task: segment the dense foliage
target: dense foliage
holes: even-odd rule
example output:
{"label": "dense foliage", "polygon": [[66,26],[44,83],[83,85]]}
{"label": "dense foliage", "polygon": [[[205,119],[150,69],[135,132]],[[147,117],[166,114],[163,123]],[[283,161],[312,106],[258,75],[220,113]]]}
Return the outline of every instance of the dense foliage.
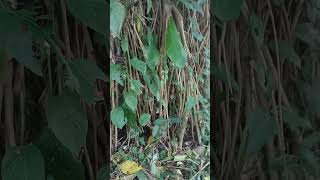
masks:
{"label": "dense foliage", "polygon": [[1,179],[6,180],[30,179],[35,180],[62,180],[107,179],[110,174],[112,179],[142,179],[189,178],[208,178],[210,164],[208,156],[210,151],[209,144],[210,123],[209,118],[209,4],[207,0],[191,1],[187,0],[171,1],[128,1],[111,0],[109,4],[103,0],[42,0],[30,1],[0,0],[0,139]]}
{"label": "dense foliage", "polygon": [[132,177],[130,170],[134,169],[139,170],[138,166],[141,165],[145,169],[136,174],[139,179],[150,178],[160,179],[171,178],[175,179],[182,178],[187,179],[192,178],[201,179],[209,177],[209,163],[208,158],[210,150],[209,145],[210,134],[209,71],[209,3],[205,0],[191,1],[187,0],[181,1],[139,1],[133,4],[129,1],[111,1],[111,64],[110,68],[111,86],[111,119],[112,123],[111,130],[111,148],[112,156],[111,177],[122,177],[123,172],[127,178]]}
{"label": "dense foliage", "polygon": [[267,0],[263,1],[245,0],[214,0],[211,8],[213,15],[211,27],[211,44],[213,48],[212,76],[214,77],[213,87],[215,96],[213,97],[217,118],[213,121],[215,128],[215,141],[212,153],[214,172],[219,179],[270,179],[274,180],[291,179],[319,179],[319,141],[320,79],[320,56],[319,52],[320,44],[320,1],[316,0],[301,1],[291,0]]}

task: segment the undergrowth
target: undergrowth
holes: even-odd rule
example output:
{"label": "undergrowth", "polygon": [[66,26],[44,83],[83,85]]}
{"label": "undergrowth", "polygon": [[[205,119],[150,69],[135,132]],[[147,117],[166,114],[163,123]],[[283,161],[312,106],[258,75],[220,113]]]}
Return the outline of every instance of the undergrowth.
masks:
{"label": "undergrowth", "polygon": [[[111,145],[112,159],[111,178],[122,178],[126,173],[121,172],[121,163],[131,159],[145,169],[137,174],[140,180],[146,178],[167,179],[209,178],[209,157],[210,122],[209,103],[210,92],[209,77],[209,60],[210,56],[209,49],[209,2],[204,0],[198,1],[139,1],[135,3],[128,1],[115,2],[111,7],[117,10],[111,10],[111,34],[111,77],[111,102],[112,106],[111,119],[113,123],[111,127]],[[118,22],[123,22],[120,26]]]}

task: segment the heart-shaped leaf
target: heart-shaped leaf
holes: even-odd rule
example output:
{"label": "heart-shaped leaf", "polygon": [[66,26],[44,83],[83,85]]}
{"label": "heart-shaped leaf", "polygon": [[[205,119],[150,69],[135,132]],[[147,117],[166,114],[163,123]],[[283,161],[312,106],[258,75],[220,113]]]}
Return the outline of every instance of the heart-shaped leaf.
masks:
{"label": "heart-shaped leaf", "polygon": [[112,122],[117,128],[122,129],[125,124],[127,123],[125,118],[123,109],[120,107],[116,107],[118,108],[114,108],[111,112],[111,120]]}
{"label": "heart-shaped leaf", "polygon": [[134,92],[133,91],[129,91],[124,94],[125,102],[129,107],[131,110],[135,111],[137,107],[138,100]]}
{"label": "heart-shaped leaf", "polygon": [[50,129],[45,129],[38,139],[36,139],[34,143],[39,149],[45,161],[46,170],[46,174],[48,174],[48,178],[51,177],[55,180],[85,180],[85,171],[84,167],[80,161],[76,159],[68,149],[61,143]]}
{"label": "heart-shaped leaf", "polygon": [[78,154],[82,145],[85,145],[87,133],[88,126],[86,116],[80,105],[80,98],[73,94],[65,92],[59,96],[50,96],[48,99],[48,127],[53,131],[55,135],[61,142],[65,146],[75,155]]}
{"label": "heart-shaped leaf", "polygon": [[36,74],[40,76],[42,75],[42,70],[40,62],[35,58],[34,59],[34,54],[32,50],[32,32],[28,31],[29,25],[21,19],[16,13],[14,16],[14,13],[7,9],[0,7],[0,44],[4,45],[10,56],[13,56],[17,61],[25,66],[29,69]]}
{"label": "heart-shaped leaf", "polygon": [[168,23],[168,27],[166,33],[166,49],[168,57],[170,58],[173,63],[177,68],[184,68],[187,62],[187,53],[182,44],[179,32],[178,33],[176,25],[172,17],[171,16]]}
{"label": "heart-shaped leaf", "polygon": [[108,16],[107,12],[108,14],[107,8],[108,10],[108,5],[106,1],[102,0],[66,0],[66,4],[69,10],[75,18],[79,20],[84,24],[88,26],[97,32],[98,32],[106,36],[108,25],[107,27]]}

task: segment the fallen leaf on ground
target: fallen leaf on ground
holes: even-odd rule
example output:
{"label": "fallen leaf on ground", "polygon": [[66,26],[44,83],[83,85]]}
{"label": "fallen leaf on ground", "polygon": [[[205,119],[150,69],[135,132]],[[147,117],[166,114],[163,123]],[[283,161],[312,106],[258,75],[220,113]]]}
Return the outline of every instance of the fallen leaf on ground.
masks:
{"label": "fallen leaf on ground", "polygon": [[120,164],[120,168],[123,173],[129,175],[133,174],[143,169],[139,164],[133,161],[129,160],[126,161]]}

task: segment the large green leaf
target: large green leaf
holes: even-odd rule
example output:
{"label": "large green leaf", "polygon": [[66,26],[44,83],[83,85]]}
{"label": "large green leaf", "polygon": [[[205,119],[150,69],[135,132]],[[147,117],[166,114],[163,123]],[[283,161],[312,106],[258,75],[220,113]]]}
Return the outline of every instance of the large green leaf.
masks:
{"label": "large green leaf", "polygon": [[173,18],[171,16],[168,23],[168,27],[166,33],[166,49],[168,57],[170,58],[173,63],[177,68],[184,68],[187,62],[187,53],[182,44],[179,32],[178,33],[177,28]]}
{"label": "large green leaf", "polygon": [[117,128],[122,129],[125,124],[127,123],[125,118],[124,116],[124,112],[122,108],[120,107],[116,107],[118,108],[114,108],[111,112],[111,120],[112,122]]}
{"label": "large green leaf", "polygon": [[131,110],[135,111],[137,107],[138,101],[136,94],[132,91],[129,91],[124,94],[125,102],[129,107]]}
{"label": "large green leaf", "polygon": [[102,0],[66,0],[66,4],[69,10],[75,18],[79,20],[84,24],[95,30],[95,31],[100,33],[104,35],[106,35],[108,26],[107,27],[108,10],[107,12],[108,6],[108,5],[106,1]]}
{"label": "large green leaf", "polygon": [[56,137],[53,132],[49,129],[45,129],[41,134],[39,138],[36,139],[34,143],[39,149],[44,157],[46,169],[46,174],[50,175],[55,180],[85,180],[85,169],[81,162],[75,158],[72,154]]}
{"label": "large green leaf", "polygon": [[123,5],[117,0],[111,0],[110,5],[110,30],[112,35],[118,37],[120,37],[121,29],[122,29],[122,25],[124,21],[126,13],[126,11]]}
{"label": "large green leaf", "polygon": [[28,30],[29,26],[16,14],[6,9],[0,7],[0,44],[4,44],[10,56],[13,56],[17,61],[25,66],[29,69],[36,74],[40,76],[42,75],[42,70],[41,65],[39,61],[33,57],[32,44],[32,32]]}
{"label": "large green leaf", "polygon": [[48,99],[48,127],[54,132],[56,137],[60,140],[62,144],[68,148],[74,155],[78,154],[82,145],[85,145],[87,133],[88,126],[85,112],[83,110],[80,105],[80,98],[73,94],[65,92],[59,96],[50,96]]}
{"label": "large green leaf", "polygon": [[45,164],[41,153],[38,148],[31,144],[30,145],[20,146],[9,149],[8,150],[4,156],[2,162],[1,171],[2,179],[5,180],[44,180],[45,178]]}
{"label": "large green leaf", "polygon": [[243,1],[244,0],[213,0],[213,12],[217,18],[221,20],[222,21],[226,21],[224,22],[235,20],[240,16],[240,12]]}
{"label": "large green leaf", "polygon": [[263,146],[271,141],[273,137],[277,132],[277,125],[276,123],[269,113],[269,112],[261,108],[257,108],[255,111],[250,114],[247,124],[247,126],[249,133],[247,148],[247,154],[253,154],[259,151]]}

